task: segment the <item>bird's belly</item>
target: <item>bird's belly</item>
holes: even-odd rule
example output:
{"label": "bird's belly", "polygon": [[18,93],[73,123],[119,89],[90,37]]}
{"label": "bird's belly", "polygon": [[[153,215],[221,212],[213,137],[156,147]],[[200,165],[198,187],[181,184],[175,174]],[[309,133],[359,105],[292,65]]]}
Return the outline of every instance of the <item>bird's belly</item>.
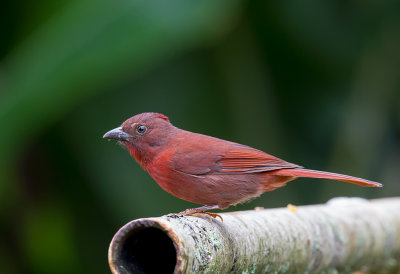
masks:
{"label": "bird's belly", "polygon": [[236,175],[222,175],[218,174],[197,176],[178,172],[173,170],[168,170],[158,168],[154,169],[150,167],[148,171],[153,178],[163,189],[171,194],[184,200],[203,205],[218,205],[222,208],[237,204],[258,196],[265,191],[263,185],[258,181],[262,178],[256,174]]}

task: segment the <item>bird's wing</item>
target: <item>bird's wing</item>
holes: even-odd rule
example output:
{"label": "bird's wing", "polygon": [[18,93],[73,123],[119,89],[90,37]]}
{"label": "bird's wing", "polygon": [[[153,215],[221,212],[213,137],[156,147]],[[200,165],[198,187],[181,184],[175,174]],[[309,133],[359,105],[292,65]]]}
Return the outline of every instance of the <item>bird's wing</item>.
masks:
{"label": "bird's wing", "polygon": [[218,168],[217,161],[222,157],[209,151],[199,150],[191,150],[186,147],[180,149],[174,153],[173,158],[174,158],[171,162],[173,170],[183,173],[193,175],[202,175],[209,174],[219,169]]}
{"label": "bird's wing", "polygon": [[214,172],[215,173],[227,174],[232,173],[252,173],[269,171],[281,169],[301,168],[301,166],[287,162],[276,157],[268,154],[256,149],[242,145],[238,145],[225,153],[218,162],[220,169]]}
{"label": "bird's wing", "polygon": [[186,144],[175,151],[174,156],[175,159],[173,169],[179,172],[194,175],[217,174],[238,174],[262,172],[281,169],[296,168],[301,168],[300,166],[290,163],[256,149],[242,145],[225,141],[221,142],[208,142],[206,147],[202,142]]}

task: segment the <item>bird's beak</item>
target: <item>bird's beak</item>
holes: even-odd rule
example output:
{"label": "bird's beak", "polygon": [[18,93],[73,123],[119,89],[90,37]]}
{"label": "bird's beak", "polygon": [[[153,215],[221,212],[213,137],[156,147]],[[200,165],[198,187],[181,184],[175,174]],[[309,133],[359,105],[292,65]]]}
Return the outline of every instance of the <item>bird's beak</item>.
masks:
{"label": "bird's beak", "polygon": [[131,136],[123,131],[121,127],[120,127],[113,129],[107,132],[103,137],[104,138],[110,139],[114,139],[120,141],[128,141],[128,138],[131,137]]}

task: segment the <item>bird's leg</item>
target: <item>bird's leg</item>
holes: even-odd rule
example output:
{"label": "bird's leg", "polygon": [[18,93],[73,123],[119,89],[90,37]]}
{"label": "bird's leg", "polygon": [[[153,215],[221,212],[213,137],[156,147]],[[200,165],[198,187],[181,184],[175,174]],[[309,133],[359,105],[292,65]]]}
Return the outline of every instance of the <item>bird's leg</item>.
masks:
{"label": "bird's leg", "polygon": [[205,214],[210,216],[214,218],[220,218],[223,223],[223,218],[218,214],[206,212],[204,211],[208,210],[217,209],[221,209],[219,205],[213,205],[211,206],[204,206],[196,208],[193,208],[187,209],[177,214],[178,215],[189,215],[200,214]]}

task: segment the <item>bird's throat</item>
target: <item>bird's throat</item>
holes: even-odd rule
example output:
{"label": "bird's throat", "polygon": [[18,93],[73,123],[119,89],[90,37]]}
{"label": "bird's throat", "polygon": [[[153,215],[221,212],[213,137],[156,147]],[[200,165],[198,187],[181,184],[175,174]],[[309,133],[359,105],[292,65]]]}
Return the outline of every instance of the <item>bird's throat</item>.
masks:
{"label": "bird's throat", "polygon": [[129,151],[129,152],[133,158],[137,161],[144,170],[147,170],[148,158],[147,160],[144,154],[145,154],[144,152],[140,150],[136,147],[132,145],[128,144],[127,147]]}

